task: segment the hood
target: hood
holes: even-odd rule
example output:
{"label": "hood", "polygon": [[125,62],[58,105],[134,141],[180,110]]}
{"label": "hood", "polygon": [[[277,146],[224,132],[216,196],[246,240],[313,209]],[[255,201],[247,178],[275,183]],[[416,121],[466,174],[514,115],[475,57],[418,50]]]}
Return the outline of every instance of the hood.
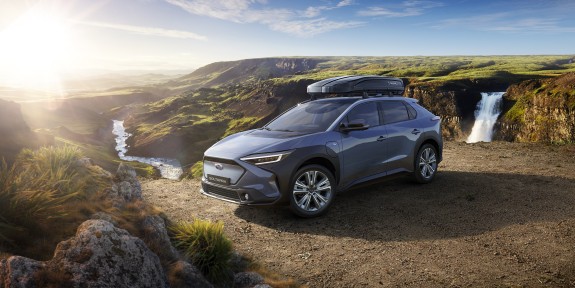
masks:
{"label": "hood", "polygon": [[238,159],[245,156],[255,154],[290,150],[300,142],[308,133],[296,132],[272,131],[258,129],[238,133],[227,137],[218,142],[205,151],[204,156],[227,159]]}

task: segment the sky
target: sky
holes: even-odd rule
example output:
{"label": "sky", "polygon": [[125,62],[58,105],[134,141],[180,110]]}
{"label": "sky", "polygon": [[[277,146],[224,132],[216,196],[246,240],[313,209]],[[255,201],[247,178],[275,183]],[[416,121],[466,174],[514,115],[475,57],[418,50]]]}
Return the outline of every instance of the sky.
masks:
{"label": "sky", "polygon": [[308,1],[298,0],[0,0],[0,86],[41,86],[56,81],[60,75],[94,71],[143,71],[160,73],[167,70],[190,71],[212,62],[278,56],[379,56],[575,54],[575,0],[512,0],[508,1],[438,0],[312,0]]}

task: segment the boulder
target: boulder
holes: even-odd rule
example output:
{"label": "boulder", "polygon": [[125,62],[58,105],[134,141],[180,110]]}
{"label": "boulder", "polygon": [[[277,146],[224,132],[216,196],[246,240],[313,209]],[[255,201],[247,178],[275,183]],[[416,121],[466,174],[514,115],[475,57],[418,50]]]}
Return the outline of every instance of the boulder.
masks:
{"label": "boulder", "polygon": [[106,197],[108,197],[112,202],[114,207],[118,208],[122,208],[126,203],[130,202],[134,202],[137,200],[142,200],[142,191],[140,182],[137,178],[135,169],[129,165],[124,163],[120,163],[116,173],[111,187],[105,190]]}
{"label": "boulder", "polygon": [[161,216],[157,215],[147,215],[142,221],[142,230],[149,248],[157,254],[163,256],[162,258],[166,260],[171,262],[177,260],[179,256],[178,252],[172,244],[168,235],[165,220]]}
{"label": "boulder", "polygon": [[135,169],[128,164],[120,163],[115,176],[116,181],[115,181],[114,185],[116,188],[116,192],[118,196],[122,198],[126,201],[141,200],[142,196],[141,185],[137,178]]}
{"label": "boulder", "polygon": [[75,236],[68,240],[59,243],[55,251],[54,258],[46,263],[47,270],[72,275],[70,281],[74,287],[167,287],[167,281],[159,259],[145,244],[141,239],[132,236],[125,230],[114,227],[112,223],[102,220],[88,220],[80,225]]}
{"label": "boulder", "polygon": [[175,288],[184,287],[207,288],[211,288],[214,286],[208,282],[197,268],[188,262],[180,260],[174,263],[170,268],[168,277],[169,279],[170,287]]}
{"label": "boulder", "polygon": [[42,262],[19,256],[12,256],[7,259],[0,260],[0,286],[7,288],[21,288],[36,287],[34,277],[38,271],[42,269],[44,265]]}
{"label": "boulder", "polygon": [[242,288],[249,288],[253,287],[257,285],[264,284],[264,279],[260,274],[253,272],[239,272],[234,275],[234,283],[233,287]]}

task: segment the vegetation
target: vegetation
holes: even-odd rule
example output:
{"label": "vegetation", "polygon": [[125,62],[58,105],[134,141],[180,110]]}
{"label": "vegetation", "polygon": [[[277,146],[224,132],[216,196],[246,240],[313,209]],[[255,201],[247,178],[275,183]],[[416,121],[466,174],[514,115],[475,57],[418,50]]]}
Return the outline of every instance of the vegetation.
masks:
{"label": "vegetation", "polygon": [[184,173],[181,178],[184,179],[201,179],[201,178],[203,174],[203,161],[200,160],[195,163],[188,169],[184,171]]}
{"label": "vegetation", "polygon": [[228,125],[228,128],[224,134],[223,137],[242,131],[247,130],[254,126],[261,119],[257,117],[245,117],[243,118],[235,119],[230,121]]}
{"label": "vegetation", "polygon": [[194,219],[194,222],[180,222],[170,227],[170,229],[173,234],[172,238],[174,242],[174,246],[184,253],[199,270],[205,275],[207,279],[215,283],[223,283],[231,280],[231,272],[230,261],[232,254],[232,242],[223,233],[224,224],[220,222],[213,223],[207,220]]}
{"label": "vegetation", "polygon": [[3,162],[0,172],[0,243],[9,244],[13,251],[25,255],[30,255],[37,257],[47,256],[53,250],[45,249],[47,245],[52,246],[73,233],[77,225],[67,226],[66,222],[78,223],[76,220],[80,213],[81,203],[90,203],[96,198],[97,193],[109,184],[109,175],[99,167],[80,165],[81,154],[78,149],[68,146],[46,147],[34,151],[25,149],[18,156],[14,164],[10,167]]}
{"label": "vegetation", "polygon": [[[51,257],[56,244],[74,235],[79,224],[91,218],[94,213],[101,212],[108,214],[122,228],[146,241],[145,231],[141,231],[141,223],[146,216],[161,214],[154,207],[139,201],[128,203],[122,207],[114,207],[107,197],[105,190],[112,186],[112,175],[98,166],[90,164],[90,160],[84,158],[79,148],[68,145],[45,147],[35,150],[24,149],[10,167],[4,162],[0,170],[0,247],[4,247],[5,256],[16,254],[39,260],[46,260]],[[154,247],[154,243],[148,242],[148,247]],[[155,253],[160,253],[163,249],[156,249]]]}

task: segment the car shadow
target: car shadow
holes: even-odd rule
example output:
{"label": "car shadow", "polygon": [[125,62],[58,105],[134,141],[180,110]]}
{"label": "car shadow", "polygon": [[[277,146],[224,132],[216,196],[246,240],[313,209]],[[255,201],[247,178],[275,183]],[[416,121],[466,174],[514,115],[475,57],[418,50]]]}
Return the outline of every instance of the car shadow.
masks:
{"label": "car shadow", "polygon": [[305,219],[294,216],[287,208],[263,209],[255,207],[239,206],[235,211],[236,216],[249,222],[285,232],[357,238],[385,241],[405,241],[423,239],[441,239],[477,235],[511,225],[521,225],[532,222],[551,221],[557,222],[566,219],[575,217],[575,190],[572,179],[541,176],[493,173],[477,173],[453,171],[440,171],[433,182],[425,185],[415,184],[407,178],[399,178],[351,190],[338,194],[326,215],[317,218]]}

